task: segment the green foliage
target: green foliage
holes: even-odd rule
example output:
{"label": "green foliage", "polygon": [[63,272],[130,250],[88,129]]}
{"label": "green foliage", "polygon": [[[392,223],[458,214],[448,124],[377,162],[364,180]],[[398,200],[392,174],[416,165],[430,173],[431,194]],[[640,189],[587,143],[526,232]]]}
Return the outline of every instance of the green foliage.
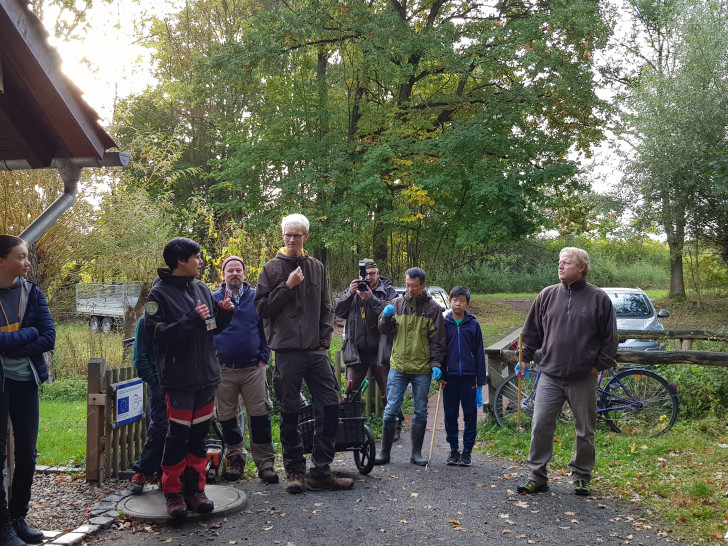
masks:
{"label": "green foliage", "polygon": [[658,371],[671,383],[677,383],[678,389],[679,411],[679,419],[686,419],[701,418],[707,415],[725,415],[728,410],[728,369],[714,366],[682,365],[680,366],[664,366]]}
{"label": "green foliage", "polygon": [[121,365],[123,356],[123,350],[122,345],[123,337],[121,333],[113,332],[109,334],[93,333],[89,330],[88,323],[84,322],[64,322],[56,324],[57,343],[52,358],[50,372],[54,380],[63,379],[71,379],[86,376],[88,363],[91,358],[105,358],[108,367],[117,367]]}
{"label": "green foliage", "polygon": [[40,396],[41,400],[57,401],[64,402],[85,402],[87,398],[88,388],[88,381],[84,378],[70,378],[44,384],[41,388]]}

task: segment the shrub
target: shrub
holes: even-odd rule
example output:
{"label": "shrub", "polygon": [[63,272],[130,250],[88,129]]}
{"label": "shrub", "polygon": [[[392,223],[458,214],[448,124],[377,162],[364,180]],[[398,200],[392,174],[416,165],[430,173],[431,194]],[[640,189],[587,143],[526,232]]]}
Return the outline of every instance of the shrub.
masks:
{"label": "shrub", "polygon": [[42,386],[39,397],[43,400],[66,401],[64,402],[82,401],[87,398],[87,380],[82,378],[70,379],[58,380],[52,383],[47,383]]}

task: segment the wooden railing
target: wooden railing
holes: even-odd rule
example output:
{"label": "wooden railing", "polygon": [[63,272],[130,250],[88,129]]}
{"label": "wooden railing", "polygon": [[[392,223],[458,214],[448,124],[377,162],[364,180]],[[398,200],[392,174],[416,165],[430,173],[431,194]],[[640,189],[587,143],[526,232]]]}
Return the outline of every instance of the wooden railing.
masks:
{"label": "wooden railing", "polygon": [[[674,339],[679,340],[681,349],[675,350],[640,351],[626,350],[619,350],[617,354],[617,361],[621,363],[651,365],[694,364],[712,366],[728,367],[728,352],[700,351],[691,350],[693,340],[702,340],[728,342],[728,335],[704,330],[685,330],[643,331],[619,330],[619,337],[620,343],[626,339]],[[522,327],[510,333],[500,341],[485,349],[486,357],[488,364],[488,404],[492,400],[496,389],[508,375],[514,373],[518,355],[517,351],[509,349],[513,341],[517,343]]]}

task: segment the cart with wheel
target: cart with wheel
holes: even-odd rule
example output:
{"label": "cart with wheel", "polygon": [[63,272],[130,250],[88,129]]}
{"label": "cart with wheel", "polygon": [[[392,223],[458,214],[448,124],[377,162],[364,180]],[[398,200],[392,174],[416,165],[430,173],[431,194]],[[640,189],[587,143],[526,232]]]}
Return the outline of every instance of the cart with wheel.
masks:
{"label": "cart with wheel", "polygon": [[[360,473],[367,474],[373,469],[376,452],[376,448],[373,435],[369,427],[365,424],[366,418],[361,416],[361,402],[341,402],[339,406],[338,425],[335,447],[337,452],[348,451],[353,452],[355,464]],[[312,453],[315,423],[314,406],[310,404],[301,407],[299,414],[299,420],[298,427],[301,434],[305,453]]]}

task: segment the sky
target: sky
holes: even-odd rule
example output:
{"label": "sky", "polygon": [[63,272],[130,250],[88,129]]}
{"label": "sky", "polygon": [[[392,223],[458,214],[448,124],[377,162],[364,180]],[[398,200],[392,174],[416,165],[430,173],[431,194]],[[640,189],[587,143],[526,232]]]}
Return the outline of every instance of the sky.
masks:
{"label": "sky", "polygon": [[[97,111],[104,127],[111,123],[115,98],[139,93],[155,82],[151,72],[150,51],[135,41],[133,22],[141,15],[142,10],[161,16],[174,10],[174,1],[136,2],[129,0],[115,0],[112,4],[96,2],[87,15],[91,26],[81,41],[62,41],[50,38],[51,45],[57,49],[63,61],[62,70],[82,90],[85,100]],[[48,7],[43,21],[47,29],[51,29],[58,13]]]}

